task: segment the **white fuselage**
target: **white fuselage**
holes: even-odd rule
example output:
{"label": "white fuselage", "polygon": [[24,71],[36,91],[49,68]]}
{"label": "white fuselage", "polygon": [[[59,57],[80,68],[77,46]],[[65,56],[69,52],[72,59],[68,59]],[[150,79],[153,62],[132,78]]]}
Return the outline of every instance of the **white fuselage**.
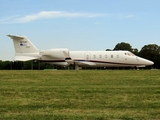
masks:
{"label": "white fuselage", "polygon": [[[117,67],[128,66],[144,67],[149,65],[153,65],[153,62],[140,57],[136,56],[135,55],[128,51],[71,51],[70,50],[69,55],[76,65],[83,67]],[[65,58],[59,59],[49,58],[51,57],[47,58],[41,59],[42,61],[47,62],[52,64],[65,66],[69,65],[68,62],[65,61]]]}

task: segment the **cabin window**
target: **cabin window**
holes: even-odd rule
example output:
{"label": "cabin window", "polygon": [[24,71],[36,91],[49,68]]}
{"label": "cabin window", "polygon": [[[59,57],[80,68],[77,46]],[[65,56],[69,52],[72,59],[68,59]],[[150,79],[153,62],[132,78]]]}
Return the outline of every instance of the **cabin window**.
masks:
{"label": "cabin window", "polygon": [[111,58],[113,58],[113,55],[111,55]]}
{"label": "cabin window", "polygon": [[119,58],[119,55],[117,55],[117,58]]}
{"label": "cabin window", "polygon": [[107,58],[107,55],[105,55],[105,58]]}
{"label": "cabin window", "polygon": [[96,58],[96,55],[93,55],[93,58]]}
{"label": "cabin window", "polygon": [[99,58],[102,58],[102,55],[99,55]]}

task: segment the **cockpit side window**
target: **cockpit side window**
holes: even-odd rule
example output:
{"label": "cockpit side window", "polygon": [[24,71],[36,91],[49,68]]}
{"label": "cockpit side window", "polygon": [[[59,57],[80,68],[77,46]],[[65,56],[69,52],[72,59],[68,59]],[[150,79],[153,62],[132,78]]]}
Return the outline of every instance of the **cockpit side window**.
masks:
{"label": "cockpit side window", "polygon": [[125,53],[125,55],[130,56],[136,56],[132,53],[130,52],[126,52],[128,53]]}

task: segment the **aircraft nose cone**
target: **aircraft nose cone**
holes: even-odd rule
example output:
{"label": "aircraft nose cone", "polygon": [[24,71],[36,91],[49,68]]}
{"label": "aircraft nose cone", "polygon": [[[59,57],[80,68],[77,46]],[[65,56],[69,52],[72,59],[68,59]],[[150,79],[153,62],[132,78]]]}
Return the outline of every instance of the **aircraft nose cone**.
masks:
{"label": "aircraft nose cone", "polygon": [[149,60],[146,60],[145,58],[145,65],[149,66],[147,65],[153,65],[155,63]]}
{"label": "aircraft nose cone", "polygon": [[155,63],[151,61],[140,57],[138,57],[139,62],[144,65],[146,66],[151,65],[153,65]]}
{"label": "aircraft nose cone", "polygon": [[154,63],[155,62],[149,61],[149,65],[153,65]]}

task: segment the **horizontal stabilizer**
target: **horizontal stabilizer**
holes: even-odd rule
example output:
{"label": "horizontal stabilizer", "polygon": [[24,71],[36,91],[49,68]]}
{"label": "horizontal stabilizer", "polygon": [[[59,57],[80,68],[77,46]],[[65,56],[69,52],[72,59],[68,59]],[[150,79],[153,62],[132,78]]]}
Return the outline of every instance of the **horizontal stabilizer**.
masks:
{"label": "horizontal stabilizer", "polygon": [[13,39],[18,40],[24,39],[24,37],[20,36],[10,35],[6,35],[9,37]]}
{"label": "horizontal stabilizer", "polygon": [[38,59],[38,57],[28,56],[15,56],[15,61],[26,61]]}

